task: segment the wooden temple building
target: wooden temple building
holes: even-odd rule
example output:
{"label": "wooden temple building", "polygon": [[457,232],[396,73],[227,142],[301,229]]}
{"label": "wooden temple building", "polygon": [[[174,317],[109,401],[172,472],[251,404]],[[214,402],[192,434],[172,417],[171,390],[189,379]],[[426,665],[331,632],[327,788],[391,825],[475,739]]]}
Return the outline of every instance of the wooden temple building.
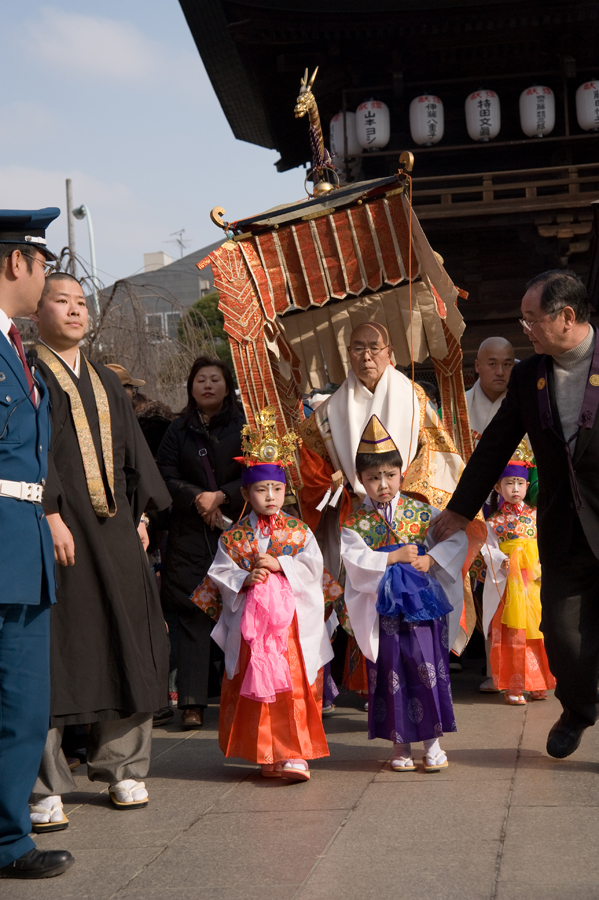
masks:
{"label": "wooden temple building", "polygon": [[[388,176],[397,171],[399,154],[407,149],[414,154],[413,205],[431,245],[444,258],[446,271],[469,296],[458,304],[468,326],[462,340],[467,385],[476,348],[483,338],[498,333],[512,340],[521,359],[532,350],[517,321],[524,283],[546,268],[571,268],[588,280],[594,232],[592,202],[599,199],[599,28],[599,4],[594,0],[415,0],[203,0],[179,0],[219,100],[236,138],[279,151],[278,171],[309,165],[310,153],[305,121],[293,119],[293,108],[303,70],[320,67],[314,89],[327,142],[329,122],[339,111],[354,112],[364,101],[377,100],[388,107],[390,134],[385,147],[354,152],[350,168],[362,180]],[[553,127],[540,138],[524,134],[519,103],[522,94],[534,87],[551,88],[555,112]],[[415,143],[410,125],[410,103],[424,94],[443,101],[444,136],[428,146]],[[464,109],[467,97],[492,93],[500,100],[500,127],[495,137],[476,141],[469,136]],[[577,93],[584,84],[587,107],[593,97],[597,110],[597,126],[581,118]],[[344,159],[347,180],[352,181],[348,158]],[[306,174],[298,170],[298,184]]]}

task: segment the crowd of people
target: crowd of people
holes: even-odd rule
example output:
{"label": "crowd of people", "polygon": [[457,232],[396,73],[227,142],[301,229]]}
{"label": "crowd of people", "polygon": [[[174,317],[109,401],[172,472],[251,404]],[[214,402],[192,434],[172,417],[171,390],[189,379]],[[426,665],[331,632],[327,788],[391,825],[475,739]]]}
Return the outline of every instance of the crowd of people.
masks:
{"label": "crowd of people", "polygon": [[[536,353],[516,366],[513,347],[502,337],[488,337],[479,348],[475,367],[479,378],[466,396],[476,450],[465,467],[430,393],[394,368],[388,331],[376,322],[360,324],[350,336],[348,378],[336,391],[307,400],[299,435],[284,432],[271,407],[248,427],[227,364],[207,356],[196,359],[187,379],[187,405],[180,415],[138,393],[143,384],[118,363],[105,366],[89,361],[80,349],[89,313],[78,279],[53,267],[44,232],[58,210],[0,213],[0,508],[2,598],[0,611],[0,877],[39,878],[61,874],[75,861],[68,851],[38,851],[30,835],[68,828],[62,800],[75,786],[67,737],[79,728],[89,780],[108,785],[109,802],[120,811],[147,806],[152,727],[170,721],[177,702],[183,729],[202,728],[209,697],[220,694],[219,743],[224,755],[259,764],[263,777],[309,782],[309,760],[329,755],[323,720],[337,693],[330,664],[343,647],[345,686],[367,698],[368,737],[389,740],[393,772],[418,770],[413,744],[423,742],[423,771],[436,772],[451,764],[440,743],[444,733],[457,730],[450,683],[450,665],[464,650],[476,619],[485,641],[488,669],[480,691],[503,692],[509,706],[542,700],[554,687],[564,710],[548,736],[547,753],[560,759],[571,754],[596,718],[599,642],[594,588],[599,572],[596,477],[599,464],[599,352],[584,286],[573,273],[553,270],[531,280],[523,297],[521,323]],[[13,318],[27,316],[37,324],[38,340],[26,358]],[[286,472],[298,448],[302,486],[294,499]]]}

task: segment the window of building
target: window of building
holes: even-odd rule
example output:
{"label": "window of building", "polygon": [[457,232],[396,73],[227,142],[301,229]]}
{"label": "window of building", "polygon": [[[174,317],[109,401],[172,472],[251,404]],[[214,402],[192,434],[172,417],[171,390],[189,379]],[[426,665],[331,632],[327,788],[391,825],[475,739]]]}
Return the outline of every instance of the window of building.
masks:
{"label": "window of building", "polygon": [[178,340],[178,325],[181,318],[181,312],[171,312],[165,314],[166,322],[166,332],[170,340]]}
{"label": "window of building", "polygon": [[154,314],[149,314],[145,316],[147,330],[153,333],[157,338],[163,336],[164,328],[163,317],[161,313]]}

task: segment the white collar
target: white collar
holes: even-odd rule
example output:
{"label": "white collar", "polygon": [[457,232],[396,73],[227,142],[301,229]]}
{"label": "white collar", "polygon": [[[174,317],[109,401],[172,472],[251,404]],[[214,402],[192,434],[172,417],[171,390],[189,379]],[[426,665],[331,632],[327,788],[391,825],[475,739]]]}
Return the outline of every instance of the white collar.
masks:
{"label": "white collar", "polygon": [[65,360],[59,352],[53,349],[53,348],[40,338],[39,339],[40,343],[41,343],[49,349],[65,363],[71,370],[78,379],[80,377],[81,365],[81,353],[79,349],[78,350],[76,359],[74,367],[69,366],[68,362]]}
{"label": "white collar", "polygon": [[4,334],[8,339],[8,334],[9,330],[13,323],[12,319],[8,317],[4,310],[0,309],[0,332]]}

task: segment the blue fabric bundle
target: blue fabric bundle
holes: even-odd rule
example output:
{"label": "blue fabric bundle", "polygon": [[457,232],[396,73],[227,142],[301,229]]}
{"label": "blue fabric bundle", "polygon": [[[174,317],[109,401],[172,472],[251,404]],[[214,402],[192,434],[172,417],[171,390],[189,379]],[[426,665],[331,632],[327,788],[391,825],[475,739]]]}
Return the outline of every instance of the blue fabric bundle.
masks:
{"label": "blue fabric bundle", "polygon": [[[415,623],[440,619],[453,610],[442,587],[436,579],[427,573],[418,572],[411,564],[398,562],[387,567],[379,586],[376,610],[380,615],[393,617],[398,616],[400,620],[409,623]],[[398,545],[388,545],[377,548],[377,552],[390,552],[399,549]],[[426,551],[423,545],[418,545],[418,556],[425,555]]]}

